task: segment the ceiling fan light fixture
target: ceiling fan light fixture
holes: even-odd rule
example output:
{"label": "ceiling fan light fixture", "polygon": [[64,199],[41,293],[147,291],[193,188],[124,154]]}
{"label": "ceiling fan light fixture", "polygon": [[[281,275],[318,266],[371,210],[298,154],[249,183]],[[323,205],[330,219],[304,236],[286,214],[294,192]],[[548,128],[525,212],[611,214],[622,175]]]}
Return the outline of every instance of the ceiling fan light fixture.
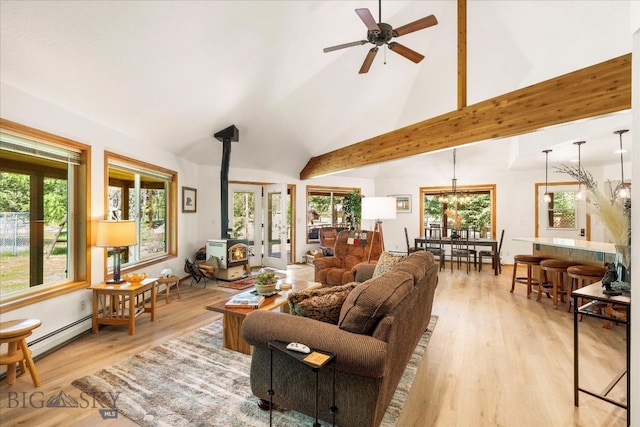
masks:
{"label": "ceiling fan light fixture", "polygon": [[391,50],[415,63],[420,63],[425,56],[396,42],[390,42],[394,38],[436,25],[438,22],[434,15],[427,16],[395,29],[389,24],[382,22],[381,5],[381,0],[379,0],[379,19],[377,23],[369,9],[365,8],[359,8],[354,10],[367,28],[367,39],[342,44],[324,48],[325,53],[346,48],[369,43],[373,44],[376,50],[371,49],[365,58],[364,62],[359,71],[360,75],[368,72],[377,52],[377,48],[386,45]]}

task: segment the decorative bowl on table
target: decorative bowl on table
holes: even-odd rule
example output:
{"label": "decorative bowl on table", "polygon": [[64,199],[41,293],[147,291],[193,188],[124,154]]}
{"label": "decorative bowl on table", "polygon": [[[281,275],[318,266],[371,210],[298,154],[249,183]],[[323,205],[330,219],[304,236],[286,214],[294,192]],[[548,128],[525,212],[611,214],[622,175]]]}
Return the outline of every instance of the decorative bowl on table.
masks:
{"label": "decorative bowl on table", "polygon": [[137,284],[141,282],[147,277],[147,273],[130,273],[123,276],[122,277],[125,281],[133,284]]}

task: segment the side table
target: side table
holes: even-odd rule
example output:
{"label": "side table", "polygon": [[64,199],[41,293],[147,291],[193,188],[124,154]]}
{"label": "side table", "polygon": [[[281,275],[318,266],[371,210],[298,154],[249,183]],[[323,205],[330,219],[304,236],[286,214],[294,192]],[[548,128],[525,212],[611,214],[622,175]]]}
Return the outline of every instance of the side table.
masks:
{"label": "side table", "polygon": [[270,427],[272,423],[272,415],[273,399],[272,397],[275,393],[273,389],[273,354],[274,350],[279,352],[300,362],[309,367],[315,374],[315,418],[314,427],[321,427],[318,421],[318,415],[319,371],[330,364],[332,365],[332,404],[330,411],[333,417],[333,426],[335,427],[335,419],[338,409],[335,404],[335,360],[336,356],[335,353],[328,352],[312,349],[309,354],[292,351],[287,349],[288,342],[276,341],[269,341],[268,346],[270,350],[270,384],[268,392],[270,399],[269,409],[270,413]]}
{"label": "side table", "polygon": [[[100,324],[111,325],[128,325],[129,336],[135,334],[135,318],[142,313],[150,313],[151,321],[155,320],[156,283],[157,279],[153,278],[148,278],[139,283],[134,283],[112,284],[102,283],[90,286],[87,288],[93,291],[93,312],[92,333],[97,333]],[[151,291],[150,307],[146,307],[144,293],[149,290]],[[102,305],[103,310],[101,314],[99,308]],[[137,301],[139,296],[141,296],[141,302]]]}
{"label": "side table", "polygon": [[[601,281],[576,290],[572,292],[574,307],[578,308],[574,310],[574,406],[579,407],[579,391],[627,410],[627,425],[630,425],[630,406],[628,403],[630,396],[630,372],[631,318],[630,294],[625,294],[618,296],[611,296],[603,294],[602,283]],[[581,388],[579,384],[579,316],[581,315],[615,321],[626,325],[626,367],[605,389],[602,393],[598,393]],[[625,307],[626,311],[626,319],[622,319],[600,314],[594,308],[603,303],[620,305]],[[627,404],[612,399],[608,397],[609,393],[624,376],[626,376],[626,384]],[[591,301],[581,306],[578,306],[579,299],[587,300]]]}
{"label": "side table", "polygon": [[[170,277],[166,277],[158,278],[156,282],[156,287],[164,283],[166,290],[165,296],[167,305],[170,301],[170,289],[172,284],[175,283],[175,286],[179,299],[181,299],[180,289],[179,287],[180,283],[180,279],[176,276],[172,276]],[[156,290],[156,297],[158,292]]]}

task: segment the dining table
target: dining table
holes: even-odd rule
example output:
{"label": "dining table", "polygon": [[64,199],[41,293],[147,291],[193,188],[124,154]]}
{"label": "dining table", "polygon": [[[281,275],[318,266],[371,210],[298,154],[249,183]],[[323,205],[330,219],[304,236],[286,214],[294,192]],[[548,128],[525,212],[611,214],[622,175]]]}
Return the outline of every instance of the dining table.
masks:
{"label": "dining table", "polygon": [[[493,263],[495,275],[499,275],[500,255],[498,252],[498,240],[485,238],[476,238],[472,239],[469,239],[469,246],[472,247],[483,246],[490,247],[494,255]],[[453,238],[449,236],[440,238],[421,236],[414,239],[414,246],[415,250],[424,250],[427,244],[443,244],[443,246],[449,245],[460,239]]]}

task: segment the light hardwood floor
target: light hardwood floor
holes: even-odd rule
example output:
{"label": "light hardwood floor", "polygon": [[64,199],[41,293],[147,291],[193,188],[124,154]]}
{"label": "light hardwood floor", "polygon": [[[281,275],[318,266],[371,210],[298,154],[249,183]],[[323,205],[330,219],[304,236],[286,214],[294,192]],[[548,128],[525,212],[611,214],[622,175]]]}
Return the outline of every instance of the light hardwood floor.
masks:
{"label": "light hardwood floor", "polygon": [[[527,299],[524,285],[517,285],[514,295],[509,293],[512,269],[506,266],[500,276],[493,276],[487,268],[481,273],[458,270],[441,272],[433,310],[439,319],[399,422],[399,426],[622,426],[627,423],[624,410],[581,393],[579,409],[573,406],[573,332],[572,315],[562,310],[554,310],[546,297],[539,304],[534,297]],[[43,386],[35,390],[27,376],[21,376],[11,388],[3,382],[0,386],[0,422],[2,426],[129,426],[134,424],[122,416],[115,420],[102,420],[96,407],[72,408],[46,408],[44,401],[62,391],[77,398],[79,392],[69,384],[72,380],[118,362],[130,356],[205,325],[220,317],[220,314],[205,310],[204,306],[230,295],[230,290],[216,287],[214,283],[190,286],[188,278],[181,284],[182,300],[174,293],[168,305],[159,297],[156,321],[151,323],[146,315],[138,318],[135,336],[128,336],[125,327],[102,327],[97,335],[88,334],[36,362]],[[615,325],[606,330],[598,319],[586,318],[581,323],[581,385],[600,392],[624,366],[625,327]],[[296,266],[287,273],[297,279],[311,279],[313,274],[310,267]],[[610,397],[623,399],[626,391],[623,383],[614,389]]]}

